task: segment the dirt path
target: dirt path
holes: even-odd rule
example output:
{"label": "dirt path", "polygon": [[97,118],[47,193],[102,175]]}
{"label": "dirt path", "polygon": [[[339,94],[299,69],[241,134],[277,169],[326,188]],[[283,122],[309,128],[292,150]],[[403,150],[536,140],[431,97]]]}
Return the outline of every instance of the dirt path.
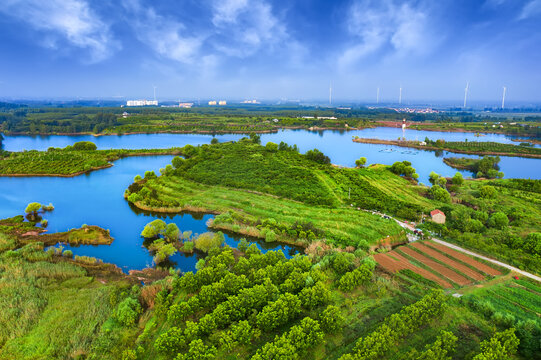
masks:
{"label": "dirt path", "polygon": [[410,245],[420,250],[427,255],[450,266],[455,269],[459,271],[469,277],[477,281],[482,281],[486,279],[482,274],[475,271],[463,264],[449,258],[450,257],[445,256],[420,242],[415,242]]}
{"label": "dirt path", "polygon": [[[485,273],[490,275],[495,276],[501,275],[501,272],[470,257],[460,252],[453,250],[452,244],[448,244],[437,239],[433,238],[434,243],[429,243],[429,246],[433,247],[475,268],[480,270]],[[464,253],[475,256],[479,257],[479,255],[469,251],[462,249]]]}
{"label": "dirt path", "polygon": [[405,246],[400,248],[400,252],[401,251],[415,259],[438,273],[442,275],[446,278],[461,286],[469,285],[471,281],[465,277],[455,272],[441,264],[425,256],[410,248]]}

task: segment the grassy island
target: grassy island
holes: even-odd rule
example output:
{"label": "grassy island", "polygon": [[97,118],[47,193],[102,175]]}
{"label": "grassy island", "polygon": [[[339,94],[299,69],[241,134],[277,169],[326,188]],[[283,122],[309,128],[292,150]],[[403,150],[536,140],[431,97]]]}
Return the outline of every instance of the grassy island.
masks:
{"label": "grassy island", "polygon": [[[325,162],[324,156],[319,159],[317,150],[306,155],[299,154],[296,149],[285,144],[269,144],[262,146],[248,139],[235,143],[206,145],[196,148],[188,146],[181,150],[187,160],[176,158],[160,178],[149,174],[129,187],[125,195],[127,199],[141,209],[164,212],[202,211],[220,214],[214,220],[211,226],[249,235],[284,241],[309,243],[316,239],[326,238],[328,242],[344,245],[356,246],[365,242],[371,245],[388,238],[389,242],[399,241],[401,229],[395,222],[361,210],[366,209],[386,211],[401,214],[405,217],[414,217],[431,208],[431,202],[418,194],[421,190],[410,181],[394,174],[385,166],[374,166],[367,169],[339,168]],[[315,156],[315,161],[309,156]]]}
{"label": "grassy island", "polygon": [[425,150],[442,151],[442,150],[457,153],[480,155],[514,156],[534,158],[541,158],[541,148],[537,148],[529,146],[516,145],[491,142],[471,142],[467,141],[461,142],[447,142],[443,140],[433,141],[429,139],[425,139],[425,141],[397,140],[387,140],[364,138],[354,137],[352,141],[360,143],[391,145]]}
{"label": "grassy island", "polygon": [[46,151],[37,151],[37,150],[18,152],[4,152],[4,154],[0,154],[0,176],[51,176],[72,177],[87,173],[91,171],[107,168],[113,166],[111,162],[124,157],[133,156],[170,155],[176,155],[180,153],[178,148],[164,149],[151,149],[129,150],[122,149],[116,150],[96,150],[93,143],[85,142],[94,146],[89,148],[77,148],[78,143],[64,148],[50,148]]}

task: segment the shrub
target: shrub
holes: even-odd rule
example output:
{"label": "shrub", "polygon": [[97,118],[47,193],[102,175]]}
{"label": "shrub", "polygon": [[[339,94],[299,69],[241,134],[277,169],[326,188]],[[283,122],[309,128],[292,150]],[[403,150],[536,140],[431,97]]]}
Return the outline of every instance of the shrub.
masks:
{"label": "shrub", "polygon": [[325,332],[330,333],[334,333],[338,331],[341,327],[345,320],[339,308],[330,304],[324,311],[319,314],[319,319],[321,326]]}
{"label": "shrub", "polygon": [[64,257],[73,258],[73,252],[70,250],[65,250],[62,254]]}
{"label": "shrub", "polygon": [[489,226],[498,229],[502,230],[508,226],[509,222],[508,218],[506,214],[502,212],[495,212],[489,219]]}
{"label": "shrub", "polygon": [[80,141],[82,142],[77,142],[73,144],[72,148],[74,149],[72,150],[83,151],[92,151],[97,149],[96,143],[95,145],[94,143],[87,141]]}
{"label": "shrub", "polygon": [[120,302],[115,312],[114,316],[116,320],[120,323],[125,326],[133,326],[137,321],[142,310],[141,306],[137,300],[128,296],[127,298]]}
{"label": "shrub", "polygon": [[212,233],[208,232],[200,235],[195,241],[195,247],[199,250],[207,253],[213,248],[221,247],[225,241],[225,237],[222,232]]}
{"label": "shrub", "polygon": [[496,189],[493,186],[487,185],[483,186],[482,186],[479,192],[479,194],[482,198],[491,199],[495,198],[497,194],[497,193]]}

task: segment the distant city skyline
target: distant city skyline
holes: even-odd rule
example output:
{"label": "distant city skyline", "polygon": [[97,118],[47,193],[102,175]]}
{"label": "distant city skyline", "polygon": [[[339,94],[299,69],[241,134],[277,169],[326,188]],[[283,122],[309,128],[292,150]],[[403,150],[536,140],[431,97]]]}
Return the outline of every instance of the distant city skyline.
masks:
{"label": "distant city skyline", "polygon": [[538,29],[541,18],[541,0],[431,1],[364,0],[316,1],[298,0],[285,3],[271,0],[215,0],[159,1],[125,0],[116,3],[90,0],[6,0],[0,9],[0,99],[116,98],[128,100],[153,99],[154,86],[159,100],[234,99],[291,99],[329,101],[332,82],[332,104],[349,102],[368,103],[398,103],[402,87],[402,105],[423,101],[463,103],[467,85],[467,105],[484,102],[496,105],[502,103],[502,88],[506,87],[505,106],[523,102],[541,104],[541,33]]}

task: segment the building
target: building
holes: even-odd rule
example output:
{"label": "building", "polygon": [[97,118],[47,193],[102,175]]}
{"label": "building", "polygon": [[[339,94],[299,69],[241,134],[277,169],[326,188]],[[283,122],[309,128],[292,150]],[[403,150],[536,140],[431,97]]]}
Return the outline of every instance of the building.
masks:
{"label": "building", "polygon": [[158,106],[158,101],[156,100],[128,100],[126,104],[126,106]]}
{"label": "building", "polygon": [[430,212],[430,214],[433,222],[440,224],[445,224],[446,220],[446,215],[440,210],[438,209],[436,209]]}
{"label": "building", "polygon": [[223,105],[221,106],[227,105],[227,102],[224,100],[220,100],[218,103],[218,105]]}
{"label": "building", "polygon": [[217,102],[215,101],[209,101],[208,104],[210,106],[217,105]]}
{"label": "building", "polygon": [[127,118],[129,115],[129,113],[127,112],[123,112],[122,116],[123,118]]}
{"label": "building", "polygon": [[195,104],[191,103],[185,102],[187,103],[179,103],[179,108],[190,108]]}

